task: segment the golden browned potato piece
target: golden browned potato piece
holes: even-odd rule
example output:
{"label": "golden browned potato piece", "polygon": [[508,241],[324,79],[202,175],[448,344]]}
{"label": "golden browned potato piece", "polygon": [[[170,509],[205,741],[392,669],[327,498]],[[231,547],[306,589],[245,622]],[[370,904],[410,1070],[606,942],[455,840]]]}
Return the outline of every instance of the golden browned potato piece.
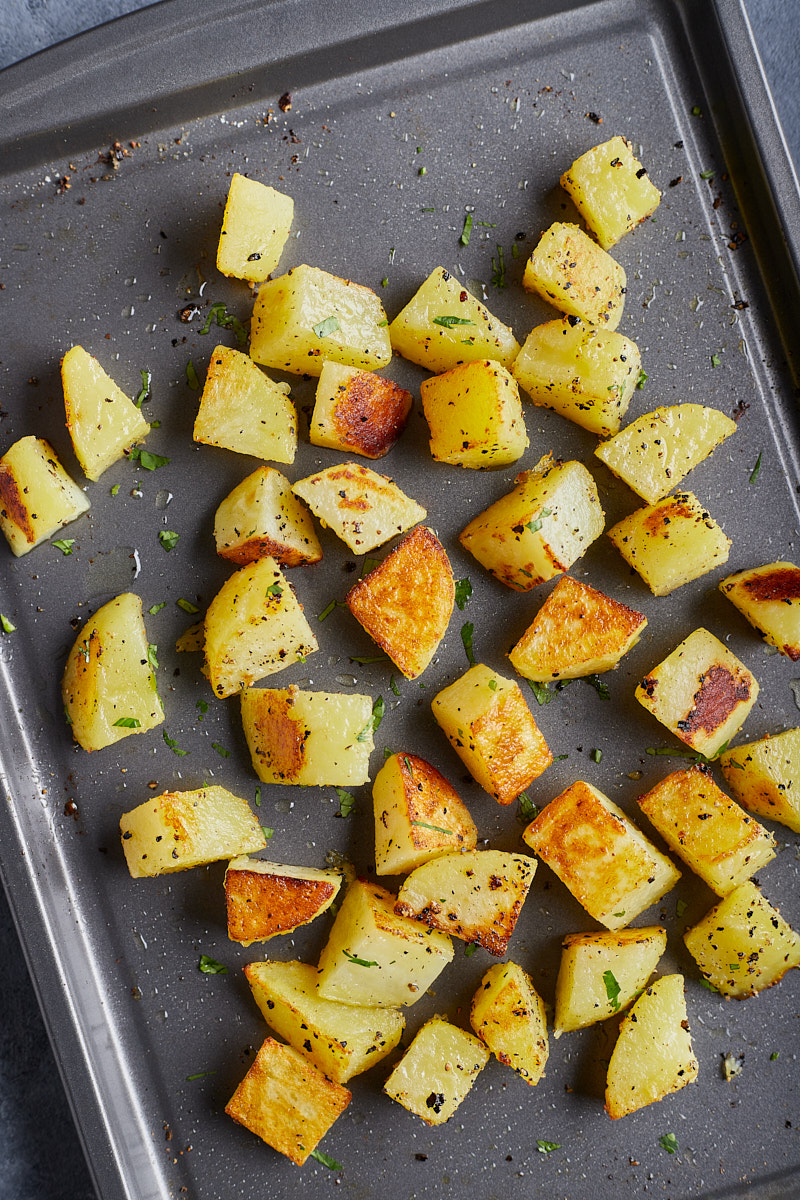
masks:
{"label": "golden browned potato piece", "polygon": [[430,529],[419,525],[376,567],[350,590],[346,598],[348,608],[374,641],[382,648],[407,678],[417,678],[429,664],[448,626],[454,605],[455,589],[452,570],[444,548]]}
{"label": "golden browned potato piece", "polygon": [[654,211],[660,203],[661,192],[650,180],[645,169],[633,153],[631,143],[618,135],[582,154],[561,177],[560,184],[571,196],[577,208],[603,248],[607,250]]}
{"label": "golden browned potato piece", "polygon": [[485,974],[471,1004],[470,1021],[474,1031],[485,1043],[499,1061],[515,1070],[528,1085],[535,1086],[543,1076],[549,1053],[549,1044],[544,1003],[537,992],[529,975],[514,962],[494,964]]}
{"label": "golden browned potato piece", "polygon": [[556,222],[542,235],[525,268],[523,286],[551,303],[561,311],[575,316],[591,325],[616,330],[623,312],[626,283],[626,275],[623,267],[601,248],[576,225]]}
{"label": "golden browned potato piece", "polygon": [[389,451],[405,428],[413,402],[412,394],[390,379],[335,362],[325,362],[319,380],[309,434],[311,444],[362,455],[370,459],[380,458]]}
{"label": "golden browned potato piece", "polygon": [[724,778],[736,797],[748,810],[768,819],[779,822],[800,833],[800,754],[800,728],[793,728],[748,744],[739,745],[722,753],[719,759]]}
{"label": "golden browned potato piece", "polygon": [[385,1093],[430,1126],[443,1124],[451,1117],[468,1093],[478,1074],[489,1060],[489,1050],[476,1036],[435,1015],[423,1025],[384,1085]]}
{"label": "golden browned potato piece", "polygon": [[477,829],[470,815],[455,789],[436,768],[417,755],[398,753],[389,757],[376,777],[373,787],[376,874],[403,874],[444,852],[463,849],[474,849],[477,842]]}
{"label": "golden browned potato piece", "polygon": [[297,448],[297,415],[287,384],[275,382],[259,369],[247,354],[218,344],[214,350],[209,363],[193,431],[195,441],[239,453],[285,463],[293,463]]}
{"label": "golden browned potato piece", "polygon": [[102,473],[136,443],[144,440],[150,430],[150,426],[135,403],[123,392],[100,365],[98,361],[80,346],[73,346],[62,358],[61,369],[67,426],[78,461],[89,479],[96,481]]}
{"label": "golden browned potato piece", "polygon": [[16,557],[24,555],[65,525],[75,520],[91,506],[82,489],[68,475],[48,442],[31,435],[20,439],[9,448],[0,460],[0,527]]}
{"label": "golden browned potato piece", "polygon": [[764,639],[793,661],[800,659],[800,568],[789,562],[776,562],[731,574],[719,584],[720,590],[739,610]]}
{"label": "golden browned potato piece", "polygon": [[304,505],[294,494],[287,478],[275,468],[260,466],[237,486],[220,504],[215,514],[214,535],[218,554],[240,566],[270,555],[280,566],[291,567],[316,562],[322,558],[322,552],[311,517]]}
{"label": "golden browned potato piece", "polygon": [[663,596],[711,571],[728,560],[731,541],[694,495],[687,492],[668,496],[655,504],[637,510],[607,530],[609,538],[623,557],[640,575],[655,596]]}
{"label": "golden browned potato piece", "polygon": [[361,464],[348,462],[328,467],[294,483],[293,490],[309,507],[324,527],[329,527],[356,554],[367,553],[389,541],[392,537],[408,530],[426,517],[426,510],[406,494],[390,479]]}
{"label": "golden browned potato piece", "polygon": [[303,867],[286,866],[241,855],[230,862],[226,871],[224,883],[226,898],[228,937],[246,946],[256,941],[264,941],[310,922],[332,905],[343,879],[337,872]]}
{"label": "golden browned potato piece", "polygon": [[231,179],[217,252],[216,265],[221,274],[253,282],[263,282],[275,270],[290,232],[294,207],[292,198],[240,173],[234,173]]}

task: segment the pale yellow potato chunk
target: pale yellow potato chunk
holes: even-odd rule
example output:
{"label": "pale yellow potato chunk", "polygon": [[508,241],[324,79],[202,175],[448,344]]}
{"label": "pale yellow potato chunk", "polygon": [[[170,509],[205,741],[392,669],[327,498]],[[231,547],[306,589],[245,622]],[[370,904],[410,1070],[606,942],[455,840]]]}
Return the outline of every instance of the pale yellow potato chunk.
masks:
{"label": "pale yellow potato chunk", "polygon": [[546,455],[533,470],[522,472],[517,478],[515,488],[473,519],[459,535],[460,542],[474,557],[503,583],[517,591],[527,591],[569,569],[602,533],[605,520],[594,479],[580,462],[554,462],[551,455]]}
{"label": "pale yellow potato chunk", "polygon": [[132,400],[124,394],[95,359],[80,346],[74,346],[62,357],[61,368],[67,426],[78,461],[89,479],[97,480],[104,471],[136,443],[142,441],[150,431],[150,426]]}
{"label": "pale yellow potato chunk", "polygon": [[241,702],[243,725],[255,772],[263,782],[309,786],[348,786],[361,784],[369,781],[369,759],[373,746],[372,701],[369,696],[355,693],[334,693],[303,691],[294,686],[287,689],[249,688],[242,693]]}
{"label": "pale yellow potato chunk", "polygon": [[263,849],[266,845],[266,838],[258,819],[245,801],[219,786],[209,786],[194,791],[165,793],[151,798],[122,816],[120,823],[123,850],[131,876],[135,878],[150,877],[179,871]]}
{"label": "pale yellow potato chunk", "polygon": [[800,660],[800,568],[789,562],[776,562],[731,574],[719,584],[720,591],[727,597],[769,644],[777,647],[782,654],[794,661]]}
{"label": "pale yellow potato chunk", "polygon": [[442,853],[455,850],[473,850],[477,843],[477,829],[466,807],[454,788],[437,769],[417,755],[398,753],[389,756],[376,777],[372,788],[375,829],[375,870],[378,875],[404,874]]}
{"label": "pale yellow potato chunk", "polygon": [[526,679],[537,681],[576,678],[613,669],[638,640],[647,624],[646,616],[566,574],[557,583],[533,621],[508,656],[513,668]]}
{"label": "pale yellow potato chunk", "polygon": [[607,250],[638,224],[653,213],[660,203],[661,192],[650,180],[645,169],[634,155],[630,142],[619,135],[581,155],[561,177],[560,184],[570,195],[578,210],[602,247]]}
{"label": "pale yellow potato chunk", "polygon": [[371,459],[381,458],[389,451],[405,428],[413,403],[413,395],[393,381],[378,375],[334,362],[325,361],[320,375],[308,437],[312,444],[351,453],[357,453]]}
{"label": "pale yellow potato chunk", "polygon": [[519,351],[519,345],[511,330],[490,313],[457,279],[442,267],[437,267],[392,322],[389,328],[392,348],[404,357],[434,373],[445,372],[463,363],[481,359],[494,359],[508,369]]}
{"label": "pale yellow potato chunk", "polygon": [[351,589],[346,598],[347,607],[370,636],[407,678],[417,678],[429,665],[447,629],[454,608],[455,588],[452,570],[445,549],[429,528],[418,526],[377,566]]}
{"label": "pale yellow potato chunk", "polygon": [[291,228],[294,206],[293,198],[237,172],[232,176],[224,212],[216,259],[217,268],[222,274],[252,282],[263,282],[277,267]]}
{"label": "pale yellow potato chunk", "polygon": [[449,937],[416,921],[397,914],[394,909],[396,897],[383,888],[363,880],[357,880],[350,884],[320,958],[318,988],[320,997],[353,1005],[393,1007],[411,1005],[420,999],[453,957],[453,946]]}
{"label": "pale yellow potato chunk", "polygon": [[480,945],[498,957],[505,954],[537,866],[536,860],[529,856],[494,850],[473,850],[440,855],[413,870],[401,885],[394,911],[472,944]]}
{"label": "pale yellow potato chunk", "polygon": [[329,527],[356,554],[368,553],[424,519],[427,511],[403,492],[392,480],[358,463],[345,463],[332,466],[296,482],[291,490],[307,504],[324,528]]}
{"label": "pale yellow potato chunk", "polygon": [[666,948],[666,930],[659,926],[566,935],[564,940],[555,993],[554,1037],[600,1022],[624,1010],[645,986]]}
{"label": "pale yellow potato chunk", "polygon": [[605,1101],[606,1111],[613,1120],[630,1114],[681,1089],[698,1077],[698,1063],[694,1053],[687,1017],[683,976],[674,974],[661,977],[648,987],[625,1016],[608,1067]]}
{"label": "pale yellow potato chunk", "polygon": [[350,1091],[327,1077],[293,1048],[267,1038],[260,1048],[252,1065],[225,1108],[227,1114],[297,1165],[302,1165],[350,1102]]}
{"label": "pale yellow potato chunk", "polygon": [[269,1026],[329,1078],[340,1084],[370,1068],[387,1056],[399,1042],[405,1025],[405,1018],[399,1010],[382,1007],[362,1007],[324,999],[317,992],[317,967],[296,961],[266,961],[247,964],[244,971],[256,1002]]}
{"label": "pale yellow potato chunk", "polygon": [[205,670],[215,694],[222,697],[241,691],[259,679],[282,670],[317,650],[318,644],[292,588],[273,559],[267,556],[243,567],[226,581],[207,609],[204,626]]}
{"label": "pale yellow potato chunk", "polygon": [[720,789],[706,770],[698,765],[688,769],[671,773],[638,801],[640,807],[670,848],[719,896],[727,895],[775,857],[775,841],[771,834]]}
{"label": "pale yellow potato chunk", "polygon": [[728,742],[741,727],[758,697],[759,686],[755,678],[738,658],[707,630],[699,628],[682,641],[671,654],[649,672],[636,688],[636,699],[679,739],[708,758],[713,758]]}
{"label": "pale yellow potato chunk", "polygon": [[284,463],[293,463],[297,448],[297,418],[294,404],[288,394],[288,384],[273,382],[245,353],[220,345],[212,353],[194,426],[193,435],[195,441],[252,456]]}
{"label": "pale yellow potato chunk", "polygon": [[516,380],[502,365],[489,358],[466,363],[421,382],[421,392],[424,414],[430,429],[430,451],[436,461],[472,468],[492,468],[510,464],[520,458],[529,444]]}
{"label": "pale yellow potato chunk", "polygon": [[485,974],[471,1004],[470,1021],[473,1029],[499,1061],[515,1070],[529,1085],[534,1086],[542,1078],[549,1053],[549,1044],[544,1003],[537,992],[529,975],[516,963],[494,964]]}
{"label": "pale yellow potato chunk", "polygon": [[87,751],[101,749],[133,734],[144,733],[164,722],[164,711],[157,692],[156,679],[144,623],[140,598],[132,593],[123,593],[101,607],[80,631],[68,656],[62,682],[62,694],[66,717],[71,726],[74,739]]}
{"label": "pale yellow potato chunk", "polygon": [[542,236],[526,265],[523,277],[523,286],[551,303],[561,311],[608,330],[616,330],[622,315],[627,277],[623,268],[575,224],[555,222]]}
{"label": "pale yellow potato chunk", "polygon": [[289,480],[275,468],[260,466],[244,480],[221,502],[215,513],[214,532],[217,554],[235,563],[243,565],[269,555],[282,566],[291,567],[316,562],[322,558],[322,552],[312,520],[306,508],[293,492]]}
{"label": "pale yellow potato chunk", "polygon": [[14,555],[20,557],[89,510],[90,502],[82,490],[65,471],[49,442],[34,436],[27,436],[15,442],[0,459],[0,527]]}
{"label": "pale yellow potato chunk", "polygon": [[726,897],[684,935],[684,941],[704,977],[726,998],[746,998],[779,982],[790,968],[800,966],[800,936],[792,929],[752,882],[748,880]]}
{"label": "pale yellow potato chunk", "polygon": [[689,403],[659,408],[638,418],[597,448],[594,453],[614,474],[649,504],[655,504],[675,487],[719,445],[736,431],[736,422],[717,410],[702,405]]}
{"label": "pale yellow potato chunk", "polygon": [[254,361],[264,366],[297,374],[320,375],[325,359],[366,370],[379,369],[390,364],[392,353],[385,312],[377,295],[367,287],[342,279],[316,267],[301,265],[261,286],[253,311],[250,354]]}
{"label": "pale yellow potato chunk", "polygon": [[723,751],[719,758],[724,777],[737,799],[750,811],[768,819],[779,822],[800,834],[800,727]]}
{"label": "pale yellow potato chunk", "polygon": [[528,707],[516,682],[502,677],[483,664],[477,664],[452,684],[441,690],[434,698],[431,705],[434,717],[477,782],[502,805],[510,804],[553,762],[552,754]]}
{"label": "pale yellow potato chunk", "polygon": [[633,396],[641,369],[640,353],[634,342],[611,330],[593,328],[574,316],[537,326],[530,333],[512,367],[513,376],[535,404],[555,412],[593,433],[603,436],[616,432]]}
{"label": "pale yellow potato chunk", "polygon": [[451,1117],[465,1098],[479,1073],[488,1062],[489,1050],[480,1039],[436,1015],[423,1025],[384,1085],[386,1094],[429,1125],[442,1125]]}
{"label": "pale yellow potato chunk", "polygon": [[643,579],[654,595],[663,596],[715,569],[728,560],[731,542],[717,523],[692,493],[678,493],[649,506],[637,510],[607,531],[609,538],[623,557]]}
{"label": "pale yellow potato chunk", "polygon": [[578,780],[549,803],[523,833],[523,839],[557,875],[590,916],[610,930],[622,929],[667,893],[680,877],[680,873],[666,856],[659,851],[610,799],[590,784]]}
{"label": "pale yellow potato chunk", "polygon": [[326,911],[334,901],[342,883],[342,876],[338,872],[300,866],[291,866],[239,855],[228,864],[224,880],[228,935],[230,939],[247,947],[256,941],[265,941],[309,923]]}

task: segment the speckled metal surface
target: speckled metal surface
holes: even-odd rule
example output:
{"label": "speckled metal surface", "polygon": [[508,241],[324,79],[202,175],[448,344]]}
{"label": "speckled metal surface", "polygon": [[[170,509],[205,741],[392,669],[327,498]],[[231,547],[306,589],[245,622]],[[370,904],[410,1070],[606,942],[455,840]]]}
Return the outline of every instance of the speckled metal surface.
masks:
{"label": "speckled metal surface", "polygon": [[[1,642],[5,787],[14,798],[2,813],[4,874],[73,1093],[101,1193],[109,1197],[292,1195],[299,1183],[313,1197],[333,1186],[330,1171],[310,1162],[300,1175],[221,1113],[265,1031],[237,968],[252,957],[224,937],[220,866],[162,880],[131,881],[115,834],[119,815],[158,788],[215,780],[251,798],[255,788],[234,703],[214,703],[195,663],[170,650],[187,619],[174,604],[182,595],[204,606],[227,575],[209,536],[215,505],[256,463],[190,441],[197,396],[184,383],[188,357],[203,371],[215,336],[177,320],[180,307],[222,300],[244,320],[250,312],[249,289],[217,276],[212,263],[228,172],[241,169],[290,191],[296,202],[295,234],[281,265],[310,261],[379,289],[390,317],[439,262],[487,293],[489,306],[521,336],[551,312],[520,290],[521,269],[541,227],[572,212],[556,182],[574,156],[613,131],[632,137],[665,197],[656,217],[615,248],[630,277],[623,331],[639,342],[648,379],[629,415],[683,399],[748,410],[736,434],[689,482],[734,541],[729,569],[795,554],[798,435],[791,388],[772,316],[770,286],[745,240],[726,170],[735,159],[724,114],[711,100],[730,80],[725,63],[694,63],[709,16],[654,2],[553,9],[539,18],[504,4],[478,10],[483,21],[419,30],[420,53],[393,55],[365,38],[345,61],[282,63],[294,95],[291,112],[230,87],[225,113],[170,125],[168,98],[153,128],[143,123],[115,170],[99,142],[3,179],[5,318],[3,447],[27,432],[47,436],[77,476],[63,423],[57,361],[71,341],[84,343],[131,393],[144,366],[153,372],[150,448],[172,460],[152,476],[121,462],[89,489],[93,511],[68,531],[77,541],[68,559],[46,546],[2,569],[0,606],[18,628]],[[492,1062],[447,1128],[432,1132],[381,1095],[384,1067],[354,1082],[354,1102],[322,1145],[343,1164],[339,1186],[354,1195],[601,1196],[792,1195],[799,1167],[794,1073],[797,979],[743,1004],[726,1004],[700,987],[678,933],[712,904],[711,894],[686,876],[660,907],[671,939],[662,968],[683,970],[701,1079],[679,1095],[612,1126],[603,1112],[598,1082],[608,1049],[605,1031],[588,1031],[554,1043],[546,1078],[535,1090]],[[542,804],[576,777],[586,777],[632,813],[636,796],[677,763],[643,754],[670,741],[631,699],[633,683],[698,623],[723,636],[760,679],[763,699],[744,730],[748,739],[796,723],[789,663],[771,654],[713,588],[722,571],[656,601],[603,542],[595,544],[575,572],[648,614],[649,631],[610,680],[611,704],[580,682],[534,713],[559,760],[530,792]],[[428,699],[466,667],[458,627],[473,621],[477,656],[497,669],[542,599],[506,592],[458,548],[457,534],[469,517],[507,488],[516,471],[469,473],[431,464],[420,413],[383,468],[427,507],[459,577],[469,576],[476,592],[420,684],[401,681],[395,698],[386,663],[353,664],[373,648],[341,609],[319,625],[320,653],[275,679],[382,694],[389,703],[372,764],[375,775],[385,745],[419,751],[459,782],[464,772],[429,720]],[[156,732],[90,757],[73,749],[59,713],[58,676],[77,619],[127,587],[165,609],[146,620],[159,652],[167,731],[190,756],[177,760]],[[269,855],[312,865],[335,847],[369,871],[372,841],[368,787],[347,822],[337,819],[333,789],[262,789],[261,815],[274,832]],[[550,1002],[562,933],[592,926],[541,866],[510,949]],[[456,963],[409,1015],[409,1031],[435,1010],[464,1022],[470,996],[490,959],[481,951]],[[311,620],[348,586],[350,555],[323,533],[324,562],[291,576]],[[531,444],[521,468],[549,450],[593,464],[594,439],[545,411],[525,406]],[[783,853],[760,876],[767,895],[797,924],[797,838],[776,826]],[[522,825],[466,782],[462,791],[485,840],[516,850]],[[599,466],[595,471],[609,523],[636,504]],[[269,950],[314,958],[327,925]],[[303,438],[292,480],[338,457],[315,449]],[[723,1054],[745,1055],[742,1076],[728,1084],[719,1071]],[[202,976],[195,965],[201,952],[227,963],[228,976]],[[389,372],[417,392],[422,372],[397,359]],[[504,246],[508,287],[493,288],[491,259]],[[301,411],[313,401],[313,383],[291,380]],[[156,541],[163,527],[182,535],[168,556]],[[467,207],[476,221],[468,248],[458,242]],[[745,203],[760,190],[754,179],[733,179]],[[675,1132],[680,1150],[671,1157],[658,1143],[664,1132]],[[538,1152],[537,1138],[561,1144],[549,1155]]]}

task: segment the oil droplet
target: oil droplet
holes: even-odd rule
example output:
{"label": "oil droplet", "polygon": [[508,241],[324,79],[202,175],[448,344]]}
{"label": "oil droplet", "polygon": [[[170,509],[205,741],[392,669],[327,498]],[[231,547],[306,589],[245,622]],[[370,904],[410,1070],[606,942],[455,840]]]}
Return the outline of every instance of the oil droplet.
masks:
{"label": "oil droplet", "polygon": [[118,592],[125,589],[136,576],[136,552],[133,548],[120,546],[111,551],[98,553],[90,560],[86,578],[86,582],[93,598],[105,592]]}
{"label": "oil droplet", "polygon": [[173,494],[166,489],[162,489],[156,494],[155,501],[155,507],[161,510],[165,509],[173,499]]}
{"label": "oil droplet", "polygon": [[294,801],[286,799],[281,799],[276,801],[274,806],[276,811],[286,814],[289,813],[294,806]]}
{"label": "oil droplet", "polygon": [[355,686],[358,681],[356,676],[340,674],[335,677],[335,681],[342,686]]}

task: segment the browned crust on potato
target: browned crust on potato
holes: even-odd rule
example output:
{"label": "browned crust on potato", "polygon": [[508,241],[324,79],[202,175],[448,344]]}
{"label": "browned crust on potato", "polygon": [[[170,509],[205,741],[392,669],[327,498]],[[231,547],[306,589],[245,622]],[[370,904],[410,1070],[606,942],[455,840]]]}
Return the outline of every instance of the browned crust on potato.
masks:
{"label": "browned crust on potato", "polygon": [[369,458],[376,459],[386,454],[405,428],[413,401],[413,395],[394,382],[368,372],[360,372],[338,389],[332,419],[336,435],[342,442]]}
{"label": "browned crust on potato", "polygon": [[29,543],[35,542],[36,536],[31,520],[28,507],[19,484],[8,464],[0,463],[0,505],[6,518],[20,529]]}
{"label": "browned crust on potato", "polygon": [[732,584],[726,590],[737,587],[741,588],[752,600],[760,602],[780,602],[800,599],[800,567],[781,567]]}
{"label": "browned crust on potato", "polygon": [[324,907],[336,889],[332,881],[302,879],[241,869],[227,871],[225,878],[228,935],[233,941],[248,942],[269,938],[276,934],[286,932],[313,920]]}
{"label": "browned crust on potato", "polygon": [[258,559],[270,556],[284,567],[293,567],[316,560],[291,547],[287,547],[284,543],[276,541],[265,535],[260,535],[237,545],[218,548],[218,555],[241,566],[246,565]]}
{"label": "browned crust on potato", "polygon": [[492,757],[491,767],[494,785],[493,793],[500,804],[511,804],[553,761],[552,754],[517,686],[515,690],[504,693],[491,708],[472,723],[471,732],[473,739],[483,745],[497,747],[497,753]]}
{"label": "browned crust on potato", "polygon": [[305,757],[305,745],[308,733],[304,723],[294,718],[291,713],[294,703],[294,696],[271,693],[267,703],[260,703],[254,719],[254,726],[257,737],[255,752],[273,774],[289,782],[296,778],[302,769]]}
{"label": "browned crust on potato", "polygon": [[700,687],[693,697],[693,705],[685,717],[676,724],[681,734],[692,735],[700,731],[712,734],[725,723],[739,703],[747,701],[751,694],[751,685],[748,679],[720,664],[713,664],[700,678]]}

